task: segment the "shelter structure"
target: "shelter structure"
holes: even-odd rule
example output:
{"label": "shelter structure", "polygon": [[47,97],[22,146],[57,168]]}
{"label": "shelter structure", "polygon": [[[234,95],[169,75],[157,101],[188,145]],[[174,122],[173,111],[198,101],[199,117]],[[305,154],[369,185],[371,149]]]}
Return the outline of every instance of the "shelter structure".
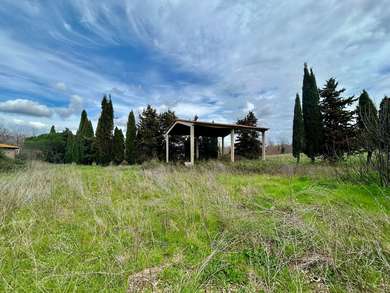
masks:
{"label": "shelter structure", "polygon": [[235,131],[248,130],[257,131],[261,133],[262,152],[261,157],[265,161],[265,134],[269,129],[267,128],[243,125],[233,124],[212,123],[208,122],[196,121],[177,119],[171,125],[164,135],[166,144],[166,162],[169,162],[169,135],[190,135],[190,162],[193,166],[195,159],[199,159],[199,154],[198,137],[221,137],[222,144],[221,142],[222,154],[224,149],[224,138],[230,134],[230,143],[231,147],[230,158],[233,163],[235,159]]}
{"label": "shelter structure", "polygon": [[10,158],[15,159],[16,155],[18,155],[20,150],[19,146],[6,144],[1,144],[0,142],[0,151],[2,151],[5,155],[6,156]]}

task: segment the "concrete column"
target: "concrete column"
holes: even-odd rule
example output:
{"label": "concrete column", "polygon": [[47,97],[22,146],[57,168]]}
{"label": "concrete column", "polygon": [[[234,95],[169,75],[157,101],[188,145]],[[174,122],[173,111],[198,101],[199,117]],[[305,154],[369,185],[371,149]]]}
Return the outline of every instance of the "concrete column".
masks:
{"label": "concrete column", "polygon": [[167,134],[165,138],[166,142],[166,163],[170,162],[169,161],[169,135]]}
{"label": "concrete column", "polygon": [[231,162],[234,162],[234,155],[235,151],[234,140],[235,142],[234,135],[234,129],[232,129],[231,132]]}
{"label": "concrete column", "polygon": [[194,152],[195,154],[194,150],[195,146],[194,139],[194,125],[191,125],[190,128],[190,161],[193,166],[194,164]]}
{"label": "concrete column", "polygon": [[266,146],[265,135],[265,131],[262,131],[262,160],[265,160],[266,152]]}
{"label": "concrete column", "polygon": [[222,135],[221,140],[221,156],[223,159],[224,151],[224,138]]}
{"label": "concrete column", "polygon": [[196,154],[196,158],[198,161],[199,157],[199,137],[196,137],[195,140]]}

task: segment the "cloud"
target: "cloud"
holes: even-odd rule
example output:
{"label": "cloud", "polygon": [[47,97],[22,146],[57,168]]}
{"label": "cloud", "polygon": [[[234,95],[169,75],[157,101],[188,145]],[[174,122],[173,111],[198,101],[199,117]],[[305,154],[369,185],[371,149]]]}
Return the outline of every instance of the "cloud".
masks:
{"label": "cloud", "polygon": [[37,121],[28,121],[20,119],[12,119],[12,124],[16,126],[23,127],[31,128],[35,130],[40,130],[47,129],[48,127],[48,125],[44,123]]}
{"label": "cloud", "polygon": [[53,113],[53,111],[46,106],[34,101],[25,99],[18,99],[14,100],[8,100],[4,102],[0,102],[0,112],[19,114],[31,116],[42,117],[51,117]]}
{"label": "cloud", "polygon": [[216,112],[217,108],[216,106],[210,105],[195,104],[189,103],[180,102],[174,106],[172,110],[176,112],[176,114],[182,117],[184,117],[188,119],[192,119],[195,115],[199,116],[201,120],[205,118],[201,118],[204,117]]}
{"label": "cloud", "polygon": [[67,88],[65,83],[63,82],[59,82],[55,84],[55,88],[61,91],[65,91]]}
{"label": "cloud", "polygon": [[84,99],[78,95],[72,95],[70,98],[68,107],[66,108],[57,108],[56,111],[61,117],[66,118],[74,114],[80,114],[83,108],[83,101]]}
{"label": "cloud", "polygon": [[[313,67],[319,87],[332,75],[347,89],[347,95],[360,93],[364,87],[376,101],[390,92],[390,76],[387,69],[390,46],[390,11],[386,0],[351,0],[339,1],[313,0],[268,2],[239,0],[179,1],[133,0],[96,2],[71,0],[61,4],[54,1],[49,3],[12,1],[5,1],[0,7],[0,17],[4,20],[0,25],[0,88],[13,94],[6,99],[22,97],[49,105],[55,123],[76,127],[72,114],[80,110],[84,104],[95,120],[99,113],[101,96],[112,92],[115,114],[124,118],[131,109],[138,109],[150,104],[156,107],[165,106],[184,118],[192,118],[196,113],[203,120],[220,119],[230,123],[243,116],[243,110],[254,109],[261,123],[271,128],[270,135],[277,137],[281,135],[291,136],[292,113],[295,94],[302,87],[303,63],[307,62]],[[68,93],[76,93],[84,99],[69,101]]]}
{"label": "cloud", "polygon": [[243,110],[244,113],[246,113],[250,111],[253,111],[255,109],[255,105],[252,103],[248,101],[246,104],[245,108]]}

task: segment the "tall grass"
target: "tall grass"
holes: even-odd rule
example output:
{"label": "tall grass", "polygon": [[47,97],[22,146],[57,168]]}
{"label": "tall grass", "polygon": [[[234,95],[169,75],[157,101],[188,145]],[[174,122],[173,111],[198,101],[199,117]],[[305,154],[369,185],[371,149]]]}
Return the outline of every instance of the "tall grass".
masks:
{"label": "tall grass", "polygon": [[159,291],[183,292],[202,291],[309,291],[390,291],[389,278],[390,234],[389,201],[376,189],[349,183],[336,182],[322,165],[297,167],[288,163],[286,168],[274,162],[241,162],[236,165],[211,161],[192,168],[154,163],[136,167],[110,167],[34,164],[26,170],[0,176],[0,260],[0,291]]}

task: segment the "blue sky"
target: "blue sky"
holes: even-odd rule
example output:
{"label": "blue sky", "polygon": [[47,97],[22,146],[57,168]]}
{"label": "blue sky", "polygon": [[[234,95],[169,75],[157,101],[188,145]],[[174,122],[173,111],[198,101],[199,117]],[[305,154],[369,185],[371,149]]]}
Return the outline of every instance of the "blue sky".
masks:
{"label": "blue sky", "polygon": [[73,130],[77,127],[81,110],[86,109],[95,126],[100,112],[100,102],[103,94],[111,94],[114,105],[116,125],[124,127],[130,109],[138,112],[149,103],[161,111],[172,109],[182,118],[192,118],[196,113],[203,121],[234,122],[249,110],[255,110],[260,124],[271,128],[270,136],[273,141],[290,140],[294,97],[301,89],[304,62],[308,62],[316,74],[318,86],[322,86],[327,78],[336,77],[349,94],[358,94],[365,88],[377,103],[385,94],[390,95],[390,6],[387,0],[346,0],[342,1],[314,0],[292,1],[229,0],[185,1],[176,0],[50,1],[26,1],[2,0],[0,7],[0,126],[19,132],[35,133],[46,132],[53,123],[59,129],[69,128]]}

